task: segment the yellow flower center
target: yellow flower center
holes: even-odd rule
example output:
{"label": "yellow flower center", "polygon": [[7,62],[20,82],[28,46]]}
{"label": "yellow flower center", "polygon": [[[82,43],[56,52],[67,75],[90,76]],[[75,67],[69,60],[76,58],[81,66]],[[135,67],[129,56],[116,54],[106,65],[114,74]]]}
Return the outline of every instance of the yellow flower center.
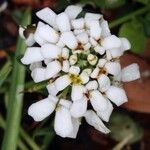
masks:
{"label": "yellow flower center", "polygon": [[70,79],[73,84],[82,84],[82,81],[79,75],[75,74],[69,74]]}

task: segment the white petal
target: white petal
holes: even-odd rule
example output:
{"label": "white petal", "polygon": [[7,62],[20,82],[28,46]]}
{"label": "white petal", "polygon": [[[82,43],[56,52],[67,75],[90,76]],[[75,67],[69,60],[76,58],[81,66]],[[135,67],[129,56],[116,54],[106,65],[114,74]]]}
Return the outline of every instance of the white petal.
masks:
{"label": "white petal", "polygon": [[123,82],[127,82],[135,80],[140,78],[140,75],[139,68],[138,64],[134,63],[122,69],[121,75],[121,79]]}
{"label": "white petal", "polygon": [[110,81],[109,77],[104,74],[101,74],[98,79],[99,86],[99,90],[102,92],[105,92],[110,86]]}
{"label": "white petal", "polygon": [[97,66],[93,71],[90,76],[92,77],[90,78],[97,78],[100,70]]}
{"label": "white petal", "polygon": [[48,93],[54,96],[56,96],[59,91],[57,90],[54,83],[51,83],[46,86],[46,87],[48,91]]}
{"label": "white petal", "polygon": [[75,19],[71,21],[71,23],[74,29],[83,29],[84,27],[84,18],[78,18],[80,19]]}
{"label": "white petal", "polygon": [[41,52],[44,58],[50,58],[54,59],[58,58],[61,54],[61,48],[53,44],[44,44],[43,46],[42,44],[41,51]]}
{"label": "white petal", "polygon": [[103,55],[105,52],[105,50],[102,46],[98,45],[94,47],[94,50],[101,55]]}
{"label": "white petal", "polygon": [[99,40],[101,35],[101,31],[102,29],[101,28],[98,20],[92,20],[90,24],[90,36],[94,38],[95,40]]}
{"label": "white petal", "polygon": [[77,35],[82,33],[85,32],[85,29],[76,29],[73,31],[74,35]]}
{"label": "white petal", "polygon": [[54,96],[50,94],[49,93],[48,98],[49,100],[56,104],[59,100],[58,97]]}
{"label": "white petal", "polygon": [[62,33],[61,37],[64,44],[71,49],[76,49],[76,48],[78,45],[76,38],[73,33],[74,32],[69,31],[71,32],[66,32]]}
{"label": "white petal", "polygon": [[69,73],[72,74],[79,74],[80,72],[80,68],[77,66],[71,66],[69,70]]}
{"label": "white petal", "polygon": [[73,103],[69,100],[64,99],[60,99],[59,104],[59,105],[63,106],[68,109],[70,109],[70,108],[72,104]]}
{"label": "white petal", "polygon": [[60,62],[57,61],[53,61],[49,63],[46,68],[45,74],[45,78],[48,79],[52,78],[53,77],[59,73],[61,69],[61,65]]}
{"label": "white petal", "polygon": [[28,115],[32,116],[35,121],[41,121],[50,115],[54,110],[56,106],[56,103],[50,99],[49,98],[45,98],[47,99],[44,99],[32,104],[29,108],[28,111]]}
{"label": "white petal", "polygon": [[39,82],[46,80],[45,75],[45,73],[46,69],[44,68],[36,68],[32,71],[31,75],[35,83],[36,81],[36,83]]}
{"label": "white petal", "polygon": [[87,98],[85,97],[79,100],[74,101],[72,105],[71,106],[70,110],[71,114],[74,118],[78,118],[84,116],[84,115],[87,110]]}
{"label": "white petal", "polygon": [[37,12],[36,15],[42,20],[54,27],[56,26],[55,20],[56,16],[55,12],[50,9],[50,8],[47,7]]}
{"label": "white petal", "polygon": [[28,37],[25,41],[26,45],[28,46],[32,46],[35,42],[34,38],[34,34],[32,33],[30,33]]}
{"label": "white petal", "polygon": [[55,115],[54,126],[54,127],[56,134],[62,137],[66,137],[71,134],[73,130],[73,126],[71,118],[71,115],[68,109],[63,106],[60,106],[57,110]]}
{"label": "white petal", "polygon": [[111,35],[110,30],[108,24],[108,22],[104,20],[100,23],[100,25],[102,29],[101,34],[102,38],[104,38]]}
{"label": "white petal", "polygon": [[88,124],[89,124],[99,131],[106,134],[110,132],[110,131],[103,123],[94,111],[90,110],[88,110],[85,115],[85,118]]}
{"label": "white petal", "polygon": [[113,57],[112,56],[109,50],[106,50],[106,59],[109,60],[107,61],[112,60]]}
{"label": "white petal", "polygon": [[126,38],[120,38],[122,45],[122,50],[125,51],[131,49],[131,45],[128,39]]}
{"label": "white petal", "polygon": [[76,37],[79,43],[85,44],[88,43],[88,34],[85,32],[82,33],[77,35]]}
{"label": "white petal", "polygon": [[66,32],[71,30],[69,29],[71,29],[68,15],[66,13],[62,12],[63,13],[58,14],[56,18],[56,23],[58,27],[61,32]]}
{"label": "white petal", "polygon": [[64,48],[65,46],[65,44],[64,44],[61,36],[60,35],[58,42],[55,44],[61,48]]}
{"label": "white petal", "polygon": [[101,14],[91,13],[86,13],[85,15],[85,19],[98,20],[103,16]]}
{"label": "white petal", "polygon": [[106,91],[106,96],[114,103],[118,106],[122,105],[123,103],[127,102],[127,97],[125,92],[124,89],[118,87],[112,86]]}
{"label": "white petal", "polygon": [[84,45],[83,46],[84,50],[86,51],[90,49],[91,45],[89,42]]}
{"label": "white petal", "polygon": [[65,76],[62,76],[55,80],[55,82],[54,82],[57,90],[60,91],[66,88],[71,82],[71,81],[68,75],[63,75]]}
{"label": "white petal", "polygon": [[118,75],[121,71],[121,66],[119,62],[107,62],[105,65],[106,71],[110,74],[114,75]]}
{"label": "white petal", "polygon": [[121,45],[121,40],[117,37],[114,35],[110,35],[112,36],[109,36],[105,38],[102,40],[101,39],[101,44],[104,48],[108,50],[108,49],[119,48]]}
{"label": "white petal", "polygon": [[25,39],[24,32],[25,28],[24,28],[21,26],[19,26],[19,34],[22,39]]}
{"label": "white petal", "polygon": [[67,15],[68,15],[70,19],[75,19],[82,10],[82,7],[78,5],[79,6],[75,5],[70,5],[65,9],[65,13],[67,13]]}
{"label": "white petal", "polygon": [[123,50],[122,52],[121,48],[116,48],[114,49],[110,49],[109,51],[111,55],[113,58],[117,58],[123,55]]}
{"label": "white petal", "polygon": [[25,53],[22,59],[21,60],[22,63],[27,65],[32,63],[42,61],[44,59],[43,56],[42,57],[40,50],[41,52],[41,48],[37,47],[31,47],[27,48]]}
{"label": "white petal", "polygon": [[45,26],[45,24],[41,22],[38,22],[36,30],[34,34],[34,40],[41,46],[47,42],[42,38],[39,36],[39,29],[40,27]]}
{"label": "white petal", "polygon": [[69,49],[67,48],[63,48],[62,51],[62,56],[64,59],[68,59],[69,57]]}
{"label": "white petal", "polygon": [[57,32],[51,27],[48,25],[44,25],[40,27],[37,27],[36,32],[37,36],[41,37],[43,39],[48,42],[52,43],[56,43],[58,40],[59,36]]}
{"label": "white petal", "polygon": [[98,88],[98,84],[94,79],[93,81],[89,81],[86,85],[86,88],[89,90],[96,90]]}
{"label": "white petal", "polygon": [[85,89],[84,86],[80,85],[74,85],[72,86],[71,97],[72,101],[74,101],[79,100],[83,98]]}
{"label": "white petal", "polygon": [[110,101],[108,99],[107,102],[108,100],[108,105],[106,110],[104,111],[98,111],[97,113],[100,118],[105,121],[108,122],[111,114],[113,110],[113,107]]}
{"label": "white petal", "polygon": [[72,138],[76,138],[79,128],[79,127],[81,123],[79,118],[72,118],[73,130],[71,133],[72,134],[70,134],[66,137]]}
{"label": "white petal", "polygon": [[69,72],[70,65],[68,60],[64,60],[62,66],[62,71],[67,72]]}
{"label": "white petal", "polygon": [[101,68],[103,68],[107,61],[106,59],[99,59],[98,66]]}
{"label": "white petal", "polygon": [[44,63],[47,65],[54,60],[52,59],[46,58],[45,60],[44,58]]}
{"label": "white petal", "polygon": [[78,59],[76,54],[74,54],[70,56],[69,61],[71,65],[74,65],[77,61]]}
{"label": "white petal", "polygon": [[80,79],[82,80],[82,84],[84,84],[88,82],[89,80],[89,76],[86,72],[82,72],[80,75]]}
{"label": "white petal", "polygon": [[32,63],[29,68],[31,71],[35,69],[36,68],[41,68],[42,66],[42,62],[34,62],[36,63]]}
{"label": "white petal", "polygon": [[98,42],[94,39],[91,37],[89,39],[92,46],[96,47],[98,44]]}
{"label": "white petal", "polygon": [[108,103],[106,99],[98,90],[93,90],[95,91],[91,91],[90,94],[90,101],[95,111],[102,111],[106,110]]}

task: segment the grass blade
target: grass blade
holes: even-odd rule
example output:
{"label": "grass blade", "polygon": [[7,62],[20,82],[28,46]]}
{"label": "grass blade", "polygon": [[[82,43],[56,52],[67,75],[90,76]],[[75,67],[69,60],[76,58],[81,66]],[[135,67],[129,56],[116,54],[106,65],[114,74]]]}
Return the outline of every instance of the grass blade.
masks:
{"label": "grass blade", "polygon": [[[28,149],[20,139],[19,139],[17,143],[19,148],[19,149],[24,150],[28,150]],[[0,127],[4,129],[5,130],[6,129],[6,125],[5,121],[1,115],[0,113]]]}
{"label": "grass blade", "polygon": [[[24,52],[26,48],[26,46],[23,40],[19,37],[17,42],[17,46],[16,50],[14,63],[13,66],[12,81],[10,89],[8,105],[7,118],[6,124],[6,128],[3,141],[2,144],[2,150],[10,150],[11,147],[11,150],[16,150],[17,146],[17,142],[19,133],[20,125],[21,115],[23,100],[23,93],[19,92],[24,90],[25,71],[25,69],[23,65],[19,64],[19,63],[17,60],[18,57],[24,54]],[[25,26],[26,25],[31,23],[31,13],[30,9],[27,9],[24,14],[22,20],[21,24]]]}
{"label": "grass blade", "polygon": [[12,66],[10,61],[8,60],[2,68],[0,72],[0,88],[10,73],[12,69]]}

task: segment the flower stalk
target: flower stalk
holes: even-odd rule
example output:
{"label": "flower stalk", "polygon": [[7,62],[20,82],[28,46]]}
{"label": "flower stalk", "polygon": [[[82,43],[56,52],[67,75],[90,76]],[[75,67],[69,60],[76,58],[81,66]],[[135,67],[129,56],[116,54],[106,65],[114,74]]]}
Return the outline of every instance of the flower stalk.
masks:
{"label": "flower stalk", "polygon": [[144,7],[135,11],[130,13],[126,15],[111,22],[109,25],[110,28],[113,28],[131,19],[138,15],[144,14],[146,12],[150,10],[150,5],[148,5]]}
{"label": "flower stalk", "polygon": [[[17,43],[17,48],[16,50],[14,63],[12,77],[12,81],[9,95],[10,95],[8,103],[8,108],[6,126],[7,130],[5,131],[4,138],[2,144],[2,150],[10,150],[11,147],[11,150],[15,150],[17,146],[17,142],[19,133],[20,125],[21,115],[23,100],[23,93],[20,93],[21,90],[22,92],[24,88],[25,72],[25,68],[17,61],[17,57],[23,54],[26,48],[26,45],[23,40],[19,37]],[[22,25],[27,25],[31,23],[31,14],[30,9],[27,9],[24,14],[23,18],[22,19]]]}

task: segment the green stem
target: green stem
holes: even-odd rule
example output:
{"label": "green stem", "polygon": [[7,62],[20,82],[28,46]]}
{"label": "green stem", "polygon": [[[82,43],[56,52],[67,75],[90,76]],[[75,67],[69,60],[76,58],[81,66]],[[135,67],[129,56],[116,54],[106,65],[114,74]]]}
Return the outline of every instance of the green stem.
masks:
{"label": "green stem", "polygon": [[[20,139],[18,141],[18,145],[19,149],[24,150],[28,150],[28,149]],[[0,127],[4,129],[5,131],[6,125],[5,121],[1,115],[0,116]]]}
{"label": "green stem", "polygon": [[144,7],[135,11],[128,14],[113,21],[108,25],[110,26],[108,27],[113,28],[129,20],[138,15],[140,15],[150,10],[150,5],[148,5]]}
{"label": "green stem", "polygon": [[[17,142],[19,134],[20,125],[22,108],[23,100],[23,93],[21,93],[19,92],[24,90],[25,71],[25,67],[18,62],[17,59],[19,56],[23,55],[26,48],[26,46],[23,39],[19,38],[18,38],[16,51],[15,56],[15,58],[13,66],[12,81],[11,83],[9,96],[8,107],[7,115],[6,128],[3,141],[2,144],[2,150],[10,150],[11,147],[11,150],[16,150],[17,146]],[[22,24],[26,25],[31,23],[31,13],[30,9],[27,9],[24,14],[23,18],[22,19]]]}
{"label": "green stem", "polygon": [[132,133],[130,134],[126,137],[113,148],[112,150],[122,150],[123,148],[129,141],[130,140],[133,138],[133,134]]}
{"label": "green stem", "polygon": [[31,138],[23,129],[20,129],[20,132],[21,136],[27,143],[32,149],[33,150],[40,150],[40,148]]}

